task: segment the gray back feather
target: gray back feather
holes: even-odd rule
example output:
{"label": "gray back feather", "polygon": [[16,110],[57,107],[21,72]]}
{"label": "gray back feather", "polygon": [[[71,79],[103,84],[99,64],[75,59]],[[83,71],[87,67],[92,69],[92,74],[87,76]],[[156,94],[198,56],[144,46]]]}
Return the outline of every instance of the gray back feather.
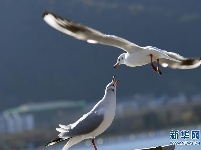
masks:
{"label": "gray back feather", "polygon": [[76,122],[77,124],[72,130],[72,128],[67,132],[63,133],[62,137],[72,137],[74,136],[87,134],[92,132],[99,127],[101,123],[102,123],[104,118],[104,114],[99,114],[93,111],[87,114],[82,117]]}

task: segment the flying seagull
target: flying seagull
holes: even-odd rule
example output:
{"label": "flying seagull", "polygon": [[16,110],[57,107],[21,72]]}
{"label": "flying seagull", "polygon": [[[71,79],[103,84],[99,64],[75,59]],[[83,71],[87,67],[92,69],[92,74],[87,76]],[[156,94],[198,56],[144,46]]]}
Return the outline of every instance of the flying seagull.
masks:
{"label": "flying seagull", "polygon": [[[117,62],[114,66],[114,68],[122,64],[124,64],[130,67],[133,67],[145,65],[151,63],[152,68],[159,74],[161,75],[162,73],[159,68],[159,64],[164,67],[169,67],[175,69],[192,69],[197,67],[200,66],[201,62],[201,58],[186,58],[180,55],[173,52],[170,52],[163,50],[157,48],[152,46],[148,46],[142,47],[135,44],[123,38],[112,35],[107,35],[89,27],[85,26],[75,22],[68,19],[63,18],[53,13],[46,11],[42,14],[44,21],[52,27],[64,33],[77,39],[86,41],[93,44],[98,43],[105,45],[113,46],[121,49],[127,52],[123,53],[118,57]],[[153,62],[157,61],[157,66],[155,66]]]}
{"label": "flying seagull", "polygon": [[55,129],[60,133],[56,139],[52,140],[46,144],[46,148],[47,147],[66,140],[68,141],[66,145],[64,146],[62,150],[67,150],[72,146],[80,142],[85,139],[92,139],[92,143],[94,147],[95,150],[97,150],[97,148],[94,141],[95,137],[104,132],[111,124],[113,120],[115,115],[116,105],[116,88],[118,81],[113,77],[111,82],[106,86],[105,93],[104,97],[94,106],[92,110],[85,114],[78,120],[74,123],[67,125],[58,125],[61,127]]}

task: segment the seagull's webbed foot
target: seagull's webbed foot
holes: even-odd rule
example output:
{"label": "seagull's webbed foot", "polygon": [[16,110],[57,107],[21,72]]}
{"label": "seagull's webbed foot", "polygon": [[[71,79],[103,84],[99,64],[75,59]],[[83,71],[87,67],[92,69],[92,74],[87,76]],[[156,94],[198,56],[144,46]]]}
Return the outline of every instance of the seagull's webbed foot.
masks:
{"label": "seagull's webbed foot", "polygon": [[94,150],[97,150],[97,148],[93,137],[92,141],[93,147],[94,145]]}
{"label": "seagull's webbed foot", "polygon": [[151,65],[154,71],[156,71],[160,76],[162,73],[159,68],[160,67],[156,67],[153,63]]}
{"label": "seagull's webbed foot", "polygon": [[157,66],[157,71],[156,72],[160,75],[162,75],[162,73]]}
{"label": "seagull's webbed foot", "polygon": [[152,69],[158,73],[158,67],[157,67],[152,63],[151,62]]}
{"label": "seagull's webbed foot", "polygon": [[159,68],[159,59],[157,59],[158,66],[157,67],[153,64],[152,57],[153,59],[153,54],[150,54],[151,60],[151,65],[154,71],[156,71],[160,76],[162,73]]}
{"label": "seagull's webbed foot", "polygon": [[160,76],[162,73],[159,68],[160,67],[156,67],[153,63],[151,65],[154,71],[156,71]]}
{"label": "seagull's webbed foot", "polygon": [[159,59],[157,59],[158,66],[157,68],[157,72],[160,76],[162,73],[159,68]]}

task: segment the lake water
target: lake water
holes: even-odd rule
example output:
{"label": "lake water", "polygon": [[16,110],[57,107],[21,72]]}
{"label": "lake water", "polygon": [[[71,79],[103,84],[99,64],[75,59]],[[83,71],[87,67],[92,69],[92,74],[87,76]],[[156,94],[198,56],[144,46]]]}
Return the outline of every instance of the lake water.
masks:
{"label": "lake water", "polygon": [[[132,134],[131,135],[121,136],[106,138],[98,138],[96,139],[96,143],[98,150],[132,150],[136,149],[153,147],[167,145],[169,145],[170,140],[169,133],[170,131],[168,130],[166,131],[154,132],[144,133],[136,135]],[[71,150],[93,150],[93,146],[91,144],[91,140],[86,140],[84,141],[83,141],[79,144],[72,147]],[[175,150],[201,150],[201,145],[197,146],[177,146],[176,145]],[[61,150],[65,143],[64,141],[63,143],[58,146],[54,146],[47,148],[40,148],[37,150]]]}

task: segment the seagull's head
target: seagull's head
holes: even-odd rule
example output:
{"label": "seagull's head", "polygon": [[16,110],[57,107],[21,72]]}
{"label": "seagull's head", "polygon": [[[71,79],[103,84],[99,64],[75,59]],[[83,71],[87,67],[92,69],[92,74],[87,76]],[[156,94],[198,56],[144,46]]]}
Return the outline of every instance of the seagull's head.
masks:
{"label": "seagull's head", "polygon": [[115,76],[113,76],[112,80],[113,81],[109,83],[106,87],[106,91],[111,91],[115,92],[116,91],[116,87],[118,83],[119,80],[117,80],[116,81]]}
{"label": "seagull's head", "polygon": [[123,53],[118,57],[117,62],[114,66],[114,68],[115,68],[122,64],[125,64],[126,53]]}

